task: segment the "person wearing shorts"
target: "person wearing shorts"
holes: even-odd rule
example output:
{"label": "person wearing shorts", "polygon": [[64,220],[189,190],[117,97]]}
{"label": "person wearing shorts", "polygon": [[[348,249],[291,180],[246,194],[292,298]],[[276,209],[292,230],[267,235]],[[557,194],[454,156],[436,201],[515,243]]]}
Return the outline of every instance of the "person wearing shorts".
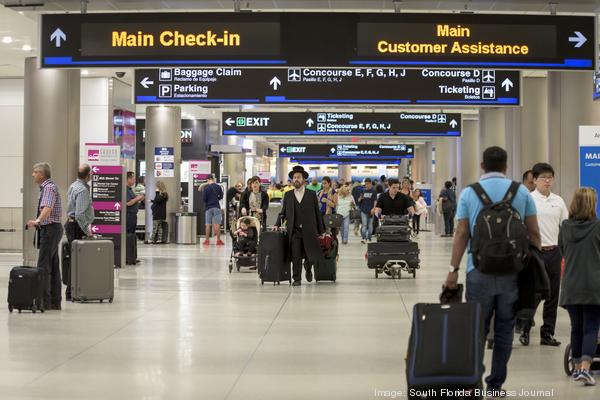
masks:
{"label": "person wearing shorts", "polygon": [[222,222],[222,213],[220,205],[220,201],[223,197],[223,192],[221,186],[215,183],[214,177],[210,177],[203,189],[203,195],[205,207],[205,239],[203,243],[205,245],[210,245],[211,228],[216,237],[216,245],[221,247],[225,243],[220,238],[220,226]]}

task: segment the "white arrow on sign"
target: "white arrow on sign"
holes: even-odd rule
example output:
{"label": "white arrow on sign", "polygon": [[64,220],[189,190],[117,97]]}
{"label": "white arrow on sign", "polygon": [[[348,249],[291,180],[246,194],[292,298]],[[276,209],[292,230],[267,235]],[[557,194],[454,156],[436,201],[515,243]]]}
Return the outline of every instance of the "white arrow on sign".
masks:
{"label": "white arrow on sign", "polygon": [[117,210],[119,210],[121,208],[121,204],[118,202],[114,204],[114,208]]}
{"label": "white arrow on sign", "polygon": [[50,38],[50,42],[55,41],[55,46],[57,47],[61,47],[61,41],[66,41],[66,34],[59,28],[58,28],[51,34]]}
{"label": "white arrow on sign", "polygon": [[278,86],[281,85],[281,82],[278,77],[276,77],[276,76],[272,78],[269,84],[273,87],[274,90],[277,90]]}
{"label": "white arrow on sign", "polygon": [[154,84],[154,81],[149,80],[149,78],[148,77],[144,77],[144,78],[140,83],[144,88],[148,89],[148,87]]}
{"label": "white arrow on sign", "polygon": [[313,118],[310,118],[306,120],[306,125],[307,123],[308,127],[312,127],[314,123],[315,122],[311,119]]}
{"label": "white arrow on sign", "polygon": [[93,168],[92,166],[92,171],[93,173],[97,173],[99,170],[99,168],[98,168],[94,166]]}
{"label": "white arrow on sign", "polygon": [[458,124],[456,120],[455,121],[454,119],[450,121],[450,125],[452,128],[456,128]]}
{"label": "white arrow on sign", "polygon": [[573,42],[575,43],[574,47],[577,48],[581,47],[587,40],[587,39],[582,33],[578,31],[574,31],[575,36],[571,36],[568,38],[569,42]]}
{"label": "white arrow on sign", "polygon": [[235,121],[236,120],[231,119],[233,118],[228,118],[225,122],[228,126],[232,126]]}
{"label": "white arrow on sign", "polygon": [[333,146],[330,150],[332,154],[336,152],[336,148],[334,147]]}
{"label": "white arrow on sign", "polygon": [[281,147],[280,152],[285,153],[287,149],[285,148],[287,147]]}
{"label": "white arrow on sign", "polygon": [[506,78],[502,83],[501,85],[507,92],[514,86],[512,82],[509,78]]}
{"label": "white arrow on sign", "polygon": [[98,232],[99,228],[96,226],[92,226],[91,229],[92,232],[94,233]]}

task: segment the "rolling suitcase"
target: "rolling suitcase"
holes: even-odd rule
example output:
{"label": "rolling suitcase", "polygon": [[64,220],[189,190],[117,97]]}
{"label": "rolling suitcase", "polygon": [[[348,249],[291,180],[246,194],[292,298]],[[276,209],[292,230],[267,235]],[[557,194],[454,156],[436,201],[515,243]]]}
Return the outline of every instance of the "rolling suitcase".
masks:
{"label": "rolling suitcase", "polygon": [[[417,303],[413,309],[413,320],[406,361],[406,374],[409,393],[433,391],[441,397],[431,396],[437,398],[445,398],[449,396],[441,396],[443,389],[456,391],[465,390],[481,389],[482,385],[484,345],[482,309],[480,303],[462,303],[449,305]],[[473,396],[468,398],[478,398],[473,391]],[[422,397],[408,396],[417,399]],[[461,396],[451,396],[456,399]]]}
{"label": "rolling suitcase", "polygon": [[389,260],[403,260],[412,268],[418,268],[420,260],[419,259],[419,252],[418,243],[414,242],[378,242],[374,243],[369,243],[367,250],[367,263],[369,268],[373,269],[383,267]]}
{"label": "rolling suitcase", "polygon": [[137,238],[136,234],[126,234],[126,265],[135,265],[137,261]]}
{"label": "rolling suitcase", "polygon": [[284,232],[263,231],[260,235],[258,250],[258,270],[262,285],[265,282],[272,282],[277,285],[282,281],[288,281],[291,285],[291,279],[290,264],[287,257],[288,240]]}
{"label": "rolling suitcase", "polygon": [[401,225],[408,226],[409,222],[409,217],[406,215],[386,215],[383,219],[382,224],[380,225],[386,226]]}
{"label": "rolling suitcase", "polygon": [[44,283],[43,276],[43,272],[37,268],[33,267],[13,267],[10,273],[8,288],[8,308],[11,313],[15,308],[19,313],[23,310],[31,310],[34,314],[37,310],[44,312],[43,301],[43,287]]}
{"label": "rolling suitcase", "polygon": [[323,260],[314,264],[314,273],[316,282],[321,281],[331,281],[335,282],[337,277],[337,265],[338,245],[338,241],[334,240],[331,248],[326,253]]}
{"label": "rolling suitcase", "polygon": [[407,225],[381,225],[376,232],[377,242],[401,242],[410,240],[411,228]]}
{"label": "rolling suitcase", "polygon": [[68,241],[63,241],[61,247],[61,259],[62,281],[64,285],[68,285],[69,283],[70,269],[71,247]]}
{"label": "rolling suitcase", "polygon": [[76,240],[72,242],[71,269],[71,283],[72,301],[85,301],[98,300],[101,302],[105,299],[112,303],[114,295],[114,245],[112,240]]}

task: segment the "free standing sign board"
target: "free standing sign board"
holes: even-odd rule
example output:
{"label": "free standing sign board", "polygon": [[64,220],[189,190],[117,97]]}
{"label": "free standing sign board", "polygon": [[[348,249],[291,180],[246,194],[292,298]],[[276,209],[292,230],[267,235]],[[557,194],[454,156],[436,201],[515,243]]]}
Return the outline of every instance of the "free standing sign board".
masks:
{"label": "free standing sign board", "polygon": [[[600,193],[600,126],[579,126],[579,187],[591,187],[595,189],[597,193]],[[596,211],[600,216],[600,202]]]}
{"label": "free standing sign board", "polygon": [[115,266],[120,268],[124,263],[124,254],[121,250],[124,246],[124,231],[125,227],[124,220],[125,188],[124,170],[120,163],[120,146],[111,144],[86,144],[87,163],[91,166],[92,172],[91,193],[92,203],[94,210],[94,220],[90,227],[92,233],[100,238],[112,240],[114,244]]}

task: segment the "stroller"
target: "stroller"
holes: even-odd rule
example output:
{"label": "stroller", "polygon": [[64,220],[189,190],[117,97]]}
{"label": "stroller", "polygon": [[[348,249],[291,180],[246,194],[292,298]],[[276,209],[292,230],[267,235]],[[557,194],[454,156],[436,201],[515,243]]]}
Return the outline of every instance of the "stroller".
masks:
{"label": "stroller", "polygon": [[[241,217],[236,220],[235,227],[230,228],[230,233],[233,243],[232,249],[229,262],[229,272],[231,273],[234,267],[235,267],[239,273],[241,267],[249,267],[253,269],[257,269],[258,265],[257,248],[258,250],[258,242],[260,235],[261,225],[258,219],[254,217]],[[239,249],[238,237],[233,233],[238,229],[239,229],[243,220],[247,219],[252,220],[248,228],[255,228],[257,233],[256,238],[256,249],[252,254],[246,255],[238,255],[237,253]]]}
{"label": "stroller", "polygon": [[[575,366],[572,359],[571,348],[571,344],[568,344],[566,348],[565,347],[563,366],[564,364],[564,370],[567,375],[570,376],[572,375]],[[600,335],[598,338],[596,352],[592,360],[592,364],[590,368],[591,372],[598,373],[600,370]]]}

